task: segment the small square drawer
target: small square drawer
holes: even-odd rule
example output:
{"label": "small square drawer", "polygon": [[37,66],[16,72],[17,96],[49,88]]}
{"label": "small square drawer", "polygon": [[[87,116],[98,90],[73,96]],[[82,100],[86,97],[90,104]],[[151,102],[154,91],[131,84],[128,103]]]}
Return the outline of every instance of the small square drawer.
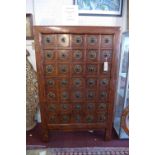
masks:
{"label": "small square drawer", "polygon": [[77,49],[79,50],[73,50],[72,53],[72,61],[74,62],[78,62],[79,61],[80,62],[84,60],[84,52],[85,51],[81,50]]}
{"label": "small square drawer", "polygon": [[97,120],[95,120],[99,123],[106,123],[107,121],[107,114],[102,112],[103,113],[97,113]]}
{"label": "small square drawer", "polygon": [[51,89],[56,89],[58,85],[58,81],[57,78],[47,78],[46,81],[46,86],[48,89],[53,88]]}
{"label": "small square drawer", "polygon": [[102,76],[99,80],[99,87],[106,90],[107,89],[109,88],[110,81],[109,77],[104,76],[103,78]]}
{"label": "small square drawer", "polygon": [[89,101],[95,101],[97,96],[97,92],[94,88],[94,90],[87,90],[86,95],[86,99]]}
{"label": "small square drawer", "polygon": [[96,110],[99,112],[107,112],[107,106],[108,106],[107,102],[100,102],[96,104]]}
{"label": "small square drawer", "polygon": [[68,64],[58,64],[58,75],[69,75],[70,69],[70,65]]}
{"label": "small square drawer", "polygon": [[86,123],[95,123],[96,121],[96,117],[94,113],[89,113],[85,115],[85,120],[84,118],[85,122]]}
{"label": "small square drawer", "polygon": [[99,35],[87,35],[86,41],[87,43],[87,48],[99,48]]}
{"label": "small square drawer", "polygon": [[48,108],[48,112],[52,113],[55,114],[53,113],[58,113],[59,112],[59,108],[58,103],[48,103],[47,108]]}
{"label": "small square drawer", "polygon": [[87,101],[87,103],[85,105],[85,111],[88,113],[95,112],[96,108],[96,103],[95,102]]}
{"label": "small square drawer", "polygon": [[98,93],[99,99],[99,100],[103,101],[107,101],[108,97],[108,92],[105,90],[100,89]]}
{"label": "small square drawer", "polygon": [[83,123],[84,122],[83,118],[84,119],[82,114],[76,113],[72,115],[72,123]]}
{"label": "small square drawer", "polygon": [[54,61],[56,60],[56,56],[57,52],[56,50],[44,50],[44,56],[45,62],[49,62]]}
{"label": "small square drawer", "polygon": [[73,64],[71,65],[72,69],[72,75],[83,75],[84,73],[84,65],[81,63],[76,63],[78,64]]}
{"label": "small square drawer", "polygon": [[70,35],[68,34],[58,34],[58,40],[57,44],[58,42],[58,47],[69,47],[70,45]]}
{"label": "small square drawer", "polygon": [[56,102],[58,98],[58,95],[56,90],[49,90],[47,93],[47,101],[50,102]]}
{"label": "small square drawer", "polygon": [[79,49],[84,48],[84,42],[85,44],[84,35],[79,35],[81,34],[77,35],[72,34],[71,37],[71,44],[72,48],[78,48]]}
{"label": "small square drawer", "polygon": [[56,69],[56,65],[54,64],[46,64],[45,67],[45,75],[50,76],[56,75],[57,73]]}
{"label": "small square drawer", "polygon": [[71,79],[71,86],[74,88],[84,88],[85,86],[85,82],[84,78],[79,77],[75,77]]}
{"label": "small square drawer", "polygon": [[72,104],[67,103],[69,102],[64,103],[66,102],[62,103],[60,103],[60,112],[64,114],[65,113],[71,113],[72,111]]}
{"label": "small square drawer", "polygon": [[68,61],[66,62],[70,61],[71,55],[71,51],[67,50],[59,50],[58,53],[58,59],[60,62],[63,61]]}
{"label": "small square drawer", "polygon": [[101,48],[112,48],[113,44],[113,35],[102,35],[101,38]]}
{"label": "small square drawer", "polygon": [[81,90],[74,90],[71,92],[71,96],[72,100],[76,102],[76,101],[79,102],[77,101],[82,101],[84,98],[84,92]]}
{"label": "small square drawer", "polygon": [[70,83],[69,79],[64,77],[65,78],[59,78],[58,81],[60,89],[69,88],[70,84]]}
{"label": "small square drawer", "polygon": [[59,124],[59,118],[57,114],[55,114],[51,113],[50,115],[49,113],[48,120],[48,124]]}
{"label": "small square drawer", "polygon": [[92,50],[87,50],[86,53],[86,57],[87,61],[92,62],[99,60],[98,59],[98,52],[99,54],[98,50],[94,50],[90,49]]}
{"label": "small square drawer", "polygon": [[91,75],[97,75],[98,71],[98,64],[86,64],[86,74]]}
{"label": "small square drawer", "polygon": [[112,50],[101,50],[100,55],[101,60],[102,62],[105,61],[103,62],[107,61],[110,62],[108,61],[112,61]]}
{"label": "small square drawer", "polygon": [[51,49],[56,47],[57,38],[56,34],[45,34],[43,35],[42,36],[42,40],[43,48],[45,49],[49,49],[50,48]]}
{"label": "small square drawer", "polygon": [[80,102],[74,102],[76,103],[72,103],[73,111],[73,113],[77,113],[82,114],[84,109],[84,103]]}
{"label": "small square drawer", "polygon": [[71,114],[61,114],[60,117],[60,123],[63,124],[69,124],[71,121]]}
{"label": "small square drawer", "polygon": [[69,101],[70,97],[70,95],[69,90],[68,90],[64,89],[66,90],[61,90],[60,93],[60,100],[63,101]]}
{"label": "small square drawer", "polygon": [[86,82],[87,89],[88,88],[96,88],[97,86],[97,78],[89,77],[87,77]]}

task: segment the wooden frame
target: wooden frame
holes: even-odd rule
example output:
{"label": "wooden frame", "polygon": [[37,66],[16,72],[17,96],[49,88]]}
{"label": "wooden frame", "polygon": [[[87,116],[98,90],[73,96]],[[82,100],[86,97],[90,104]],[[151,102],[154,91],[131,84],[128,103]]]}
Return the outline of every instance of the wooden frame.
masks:
{"label": "wooden frame", "polygon": [[79,11],[79,15],[92,16],[122,16],[123,0],[118,0],[114,3],[113,1],[106,0],[102,1],[94,0],[73,0],[74,5],[78,5]]}
{"label": "wooden frame", "polygon": [[33,40],[34,39],[33,32],[33,18],[32,14],[26,14],[26,40]]}
{"label": "wooden frame", "polygon": [[[48,141],[48,132],[51,130],[75,131],[80,130],[78,131],[85,130],[105,130],[105,138],[106,140],[110,140],[111,138],[113,122],[114,112],[114,102],[116,94],[116,89],[118,73],[119,55],[119,43],[120,27],[103,27],[83,26],[36,26],[34,27],[35,39],[35,49],[36,55],[37,71],[39,86],[38,84],[39,90],[39,95],[40,105],[42,125],[42,137],[44,141]],[[44,66],[43,55],[43,51],[42,40],[41,42],[42,35],[49,34],[55,34],[57,33],[61,33],[70,34],[68,33],[77,34],[86,34],[90,35],[93,34],[101,34],[112,35],[114,36],[112,48],[114,52],[113,51],[112,62],[113,66],[112,64],[110,75],[111,73],[109,95],[108,99],[109,103],[109,104],[107,108],[108,112],[107,117],[107,122],[105,123],[96,123],[88,124],[84,123],[74,124],[76,123],[68,124],[49,124],[48,121],[47,110],[45,106],[46,104],[47,106],[46,93],[45,81]],[[72,47],[68,47],[69,50]]]}

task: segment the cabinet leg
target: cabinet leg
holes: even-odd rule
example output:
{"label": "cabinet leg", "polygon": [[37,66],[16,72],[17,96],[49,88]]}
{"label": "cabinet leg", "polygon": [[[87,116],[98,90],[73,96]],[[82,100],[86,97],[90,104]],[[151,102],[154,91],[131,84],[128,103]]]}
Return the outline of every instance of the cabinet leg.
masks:
{"label": "cabinet leg", "polygon": [[105,141],[110,141],[112,137],[112,130],[110,130],[106,129],[105,132]]}
{"label": "cabinet leg", "polygon": [[49,133],[47,129],[45,131],[45,128],[42,134],[42,141],[47,142],[49,141]]}

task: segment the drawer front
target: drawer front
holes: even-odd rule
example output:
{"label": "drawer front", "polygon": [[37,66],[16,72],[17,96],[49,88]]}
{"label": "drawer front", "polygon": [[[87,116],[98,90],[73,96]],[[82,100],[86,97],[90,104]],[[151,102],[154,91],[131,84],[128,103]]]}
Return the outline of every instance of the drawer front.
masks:
{"label": "drawer front", "polygon": [[87,48],[96,49],[100,48],[99,47],[99,35],[87,35],[86,40]]}
{"label": "drawer front", "polygon": [[85,68],[83,63],[79,63],[75,64],[75,63],[71,65],[71,70],[72,76],[82,76],[85,72]]}
{"label": "drawer front", "polygon": [[101,50],[100,55],[100,57],[101,61],[105,62],[106,61],[111,62],[112,60],[112,50]]}
{"label": "drawer front", "polygon": [[89,62],[97,62],[98,61],[99,51],[94,49],[89,49],[91,50],[87,50],[86,53],[86,60]]}
{"label": "drawer front", "polygon": [[67,65],[66,63],[62,64],[64,63],[59,63],[58,66],[57,71],[58,69],[58,75],[61,75],[59,76],[64,75],[69,76],[70,70],[70,66],[67,62]]}
{"label": "drawer front", "polygon": [[75,34],[71,35],[71,44],[72,48],[76,48],[80,49],[84,48],[85,42],[85,36],[83,35],[78,34],[80,35],[73,35]]}
{"label": "drawer front", "polygon": [[47,90],[46,97],[47,95],[47,101],[50,102],[54,102],[58,101],[58,96],[59,98],[57,91],[58,90]]}
{"label": "drawer front", "polygon": [[57,35],[55,34],[45,34],[47,35],[42,35],[42,44],[44,49],[49,49],[55,47],[57,44]]}
{"label": "drawer front", "polygon": [[97,75],[98,71],[98,64],[94,64],[91,63],[87,64],[86,65],[86,74],[89,75]]}
{"label": "drawer front", "polygon": [[58,39],[57,46],[60,47],[69,47],[70,45],[70,35],[66,34],[58,34]]}
{"label": "drawer front", "polygon": [[72,78],[71,79],[71,87],[74,89],[85,88],[85,79],[80,77],[74,77]]}
{"label": "drawer front", "polygon": [[53,64],[46,64],[44,67],[45,75],[48,76],[53,76],[57,75],[57,67],[55,63],[51,63]]}
{"label": "drawer front", "polygon": [[111,35],[102,35],[101,38],[101,48],[112,48],[113,44],[113,36]]}
{"label": "drawer front", "polygon": [[56,61],[57,59],[57,51],[55,50],[45,50],[43,51],[44,53],[44,57],[45,63],[50,62]]}
{"label": "drawer front", "polygon": [[72,61],[75,62],[83,62],[84,60],[84,53],[85,55],[84,50],[80,50],[78,49],[76,50],[72,50]]}
{"label": "drawer front", "polygon": [[67,50],[59,50],[58,53],[58,61],[61,62],[66,62],[70,61],[71,57],[71,52],[73,51]]}

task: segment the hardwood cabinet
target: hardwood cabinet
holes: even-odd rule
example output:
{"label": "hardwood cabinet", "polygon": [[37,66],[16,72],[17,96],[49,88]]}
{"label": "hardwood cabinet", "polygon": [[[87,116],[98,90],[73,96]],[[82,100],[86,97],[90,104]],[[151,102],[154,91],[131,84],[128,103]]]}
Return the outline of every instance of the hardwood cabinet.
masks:
{"label": "hardwood cabinet", "polygon": [[39,86],[39,94],[43,135],[44,140],[48,140],[48,132],[51,130],[62,130],[66,131],[81,130],[105,130],[105,139],[110,141],[113,121],[114,101],[116,92],[117,72],[119,57],[119,41],[120,27],[103,27],[81,26],[34,26],[35,34],[35,43],[36,55],[37,71]]}

